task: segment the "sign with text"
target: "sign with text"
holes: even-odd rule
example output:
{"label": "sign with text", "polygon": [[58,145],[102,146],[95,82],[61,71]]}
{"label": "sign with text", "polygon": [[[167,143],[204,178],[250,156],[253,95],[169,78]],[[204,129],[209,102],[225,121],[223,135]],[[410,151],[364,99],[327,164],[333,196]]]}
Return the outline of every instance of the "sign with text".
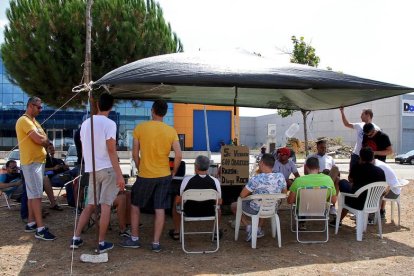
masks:
{"label": "sign with text", "polygon": [[238,146],[226,145],[221,148],[221,185],[244,185],[248,183],[249,177],[249,148],[246,146]]}
{"label": "sign with text", "polygon": [[414,116],[414,101],[412,100],[402,100],[402,116]]}

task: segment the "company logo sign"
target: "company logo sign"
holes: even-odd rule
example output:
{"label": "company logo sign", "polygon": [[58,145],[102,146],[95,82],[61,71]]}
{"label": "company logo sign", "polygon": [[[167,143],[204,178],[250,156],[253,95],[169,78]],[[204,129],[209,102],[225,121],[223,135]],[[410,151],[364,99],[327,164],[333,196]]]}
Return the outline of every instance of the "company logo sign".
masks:
{"label": "company logo sign", "polygon": [[402,103],[402,115],[405,116],[414,116],[414,100],[403,100]]}

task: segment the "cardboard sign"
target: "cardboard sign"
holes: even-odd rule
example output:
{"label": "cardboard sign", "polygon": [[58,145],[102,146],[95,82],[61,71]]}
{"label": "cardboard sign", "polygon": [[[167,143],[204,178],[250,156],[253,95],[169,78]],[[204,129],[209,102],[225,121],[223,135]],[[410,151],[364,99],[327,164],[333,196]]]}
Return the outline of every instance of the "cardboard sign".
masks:
{"label": "cardboard sign", "polygon": [[249,148],[246,146],[240,146],[226,145],[221,148],[221,185],[244,185],[248,183],[249,177]]}

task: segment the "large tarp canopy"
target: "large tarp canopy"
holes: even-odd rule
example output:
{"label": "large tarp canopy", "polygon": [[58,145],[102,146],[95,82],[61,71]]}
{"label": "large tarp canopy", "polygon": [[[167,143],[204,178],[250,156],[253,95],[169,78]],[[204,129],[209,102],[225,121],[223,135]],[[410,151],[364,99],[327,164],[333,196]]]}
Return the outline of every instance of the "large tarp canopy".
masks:
{"label": "large tarp canopy", "polygon": [[179,53],[162,55],[143,59],[120,67],[110,72],[94,83],[94,87],[103,86],[117,99],[151,100],[160,99],[176,103],[191,103],[213,105],[266,108],[279,108],[297,110],[318,110],[331,109],[413,92],[412,88],[361,78],[337,72],[319,69],[307,66],[294,64],[277,66],[276,61],[243,51],[223,52],[210,51],[210,52]]}

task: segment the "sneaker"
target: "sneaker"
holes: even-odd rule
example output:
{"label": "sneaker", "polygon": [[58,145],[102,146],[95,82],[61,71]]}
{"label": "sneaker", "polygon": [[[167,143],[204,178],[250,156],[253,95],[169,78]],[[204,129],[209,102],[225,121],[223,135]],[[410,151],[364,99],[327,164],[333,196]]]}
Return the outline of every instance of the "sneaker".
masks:
{"label": "sneaker", "polygon": [[265,236],[263,235],[265,235],[263,230],[261,229],[257,231],[257,238],[261,238]]}
{"label": "sneaker", "polygon": [[380,214],[381,220],[385,221],[386,219],[385,214],[386,214],[385,210],[380,210]]}
{"label": "sneaker", "polygon": [[307,228],[305,222],[299,222],[299,226],[298,227],[299,231],[303,231],[307,230]]}
{"label": "sneaker", "polygon": [[[221,229],[219,229],[219,239],[221,240],[224,234],[223,230]],[[214,240],[217,240],[217,233],[214,233]]]}
{"label": "sneaker", "polygon": [[329,214],[332,215],[336,215],[337,213],[335,206],[331,206],[330,209]]}
{"label": "sneaker", "polygon": [[127,238],[131,237],[131,233],[129,229],[126,229],[126,230],[119,232],[119,236],[123,237],[127,237]]}
{"label": "sneaker", "polygon": [[161,247],[159,243],[157,245],[156,243],[152,243],[151,249],[152,251],[157,253],[161,251]]}
{"label": "sneaker", "polygon": [[375,218],[375,214],[369,214],[368,219],[368,223],[369,225],[373,225],[374,223]]}
{"label": "sneaker", "polygon": [[139,248],[141,245],[139,240],[135,241],[134,242],[130,236],[129,238],[125,239],[119,244],[121,247],[128,248]]}
{"label": "sneaker", "polygon": [[246,242],[250,242],[252,237],[252,232],[251,231],[247,231],[247,235],[245,240]]}
{"label": "sneaker", "polygon": [[49,208],[52,210],[59,211],[63,211],[63,208],[57,204],[56,204],[52,207]]}
{"label": "sneaker", "polygon": [[23,230],[27,233],[35,232],[37,228],[37,225],[35,224],[31,226],[28,226],[26,223],[25,230]]}
{"label": "sneaker", "polygon": [[41,231],[36,231],[35,234],[35,238],[47,241],[52,241],[56,239],[56,237],[51,233],[49,231],[47,227],[46,227]]}
{"label": "sneaker", "polygon": [[104,243],[102,246],[100,243],[99,248],[99,252],[102,253],[106,252],[112,249],[113,249],[114,245],[113,243],[108,242],[104,242]]}
{"label": "sneaker", "polygon": [[83,245],[83,241],[82,239],[76,240],[77,239],[72,239],[71,241],[70,248],[72,249],[76,249]]}

